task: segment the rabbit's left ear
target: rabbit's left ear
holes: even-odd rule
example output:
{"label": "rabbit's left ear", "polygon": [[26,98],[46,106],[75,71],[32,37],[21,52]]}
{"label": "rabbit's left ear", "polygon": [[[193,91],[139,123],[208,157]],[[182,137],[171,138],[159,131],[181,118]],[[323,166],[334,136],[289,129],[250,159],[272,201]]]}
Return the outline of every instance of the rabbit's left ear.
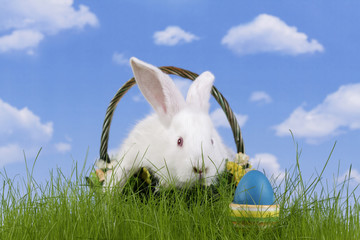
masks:
{"label": "rabbit's left ear", "polygon": [[130,61],[136,81],[140,90],[149,103],[150,103],[162,121],[166,124],[170,122],[173,116],[177,113],[185,106],[185,102],[184,98],[181,93],[177,88],[174,82],[168,75],[164,73],[158,68],[133,57]]}
{"label": "rabbit's left ear", "polygon": [[198,108],[203,111],[208,112],[209,110],[210,104],[209,102],[212,88],[214,80],[214,76],[211,72],[207,71],[197,77],[191,85],[188,91],[186,102],[190,105]]}

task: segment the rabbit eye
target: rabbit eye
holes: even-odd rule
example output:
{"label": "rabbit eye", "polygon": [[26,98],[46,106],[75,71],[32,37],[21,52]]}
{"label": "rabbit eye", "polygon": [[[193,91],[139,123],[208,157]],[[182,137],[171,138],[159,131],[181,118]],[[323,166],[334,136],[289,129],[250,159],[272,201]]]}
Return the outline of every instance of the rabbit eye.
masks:
{"label": "rabbit eye", "polygon": [[215,140],[211,139],[211,144],[214,145],[214,141]]}
{"label": "rabbit eye", "polygon": [[183,145],[183,138],[181,137],[179,137],[177,141],[177,145],[180,147],[184,146]]}

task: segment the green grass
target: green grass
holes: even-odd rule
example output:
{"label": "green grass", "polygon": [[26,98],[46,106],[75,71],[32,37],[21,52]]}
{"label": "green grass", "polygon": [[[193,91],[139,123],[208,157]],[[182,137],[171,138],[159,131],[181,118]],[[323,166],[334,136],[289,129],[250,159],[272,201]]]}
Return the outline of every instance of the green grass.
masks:
{"label": "green grass", "polygon": [[264,228],[254,226],[243,228],[234,226],[229,219],[228,204],[232,201],[234,191],[223,176],[217,187],[207,189],[196,187],[189,190],[170,190],[144,196],[133,192],[129,184],[123,194],[116,191],[103,193],[97,189],[90,189],[85,186],[85,175],[89,173],[79,168],[75,165],[71,176],[65,177],[59,168],[49,175],[49,181],[43,185],[38,185],[33,177],[33,168],[28,170],[28,174],[25,180],[21,182],[6,177],[6,173],[2,172],[0,231],[0,239],[238,239],[360,239],[359,205],[358,199],[350,189],[348,181],[338,185],[336,178],[330,186],[322,176],[329,160],[324,163],[324,169],[312,179],[304,180],[302,176],[297,152],[295,166],[291,173],[287,173],[284,181],[274,185],[277,201],[282,206],[279,221],[275,226]]}

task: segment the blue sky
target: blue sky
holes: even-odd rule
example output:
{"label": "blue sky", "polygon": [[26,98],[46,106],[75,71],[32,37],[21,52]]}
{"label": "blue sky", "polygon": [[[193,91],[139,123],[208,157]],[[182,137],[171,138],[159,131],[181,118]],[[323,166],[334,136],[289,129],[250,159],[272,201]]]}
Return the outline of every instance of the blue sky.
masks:
{"label": "blue sky", "polygon": [[[0,0],[1,7],[0,12],[0,167],[5,168],[9,176],[25,175],[24,150],[29,162],[33,161],[38,150],[43,147],[35,168],[38,179],[44,180],[49,177],[49,170],[59,167],[68,175],[74,162],[83,165],[87,153],[89,167],[98,156],[102,123],[108,103],[119,87],[133,75],[127,60],[133,56],[158,66],[170,65],[184,68],[199,73],[209,70],[216,76],[215,85],[228,100],[241,125],[247,153],[254,163],[270,173],[279,174],[295,165],[295,147],[289,131],[291,129],[302,151],[300,162],[307,177],[321,170],[335,142],[338,141],[325,176],[332,182],[334,174],[345,175],[352,163],[353,169],[353,184],[360,184],[360,164],[358,150],[360,139],[360,33],[358,25],[360,21],[360,3],[355,1],[217,1],[197,0],[193,1],[137,0],[104,1],[86,0],[81,1],[63,0],[52,1],[42,0]],[[152,111],[136,87],[127,93],[118,106],[112,125],[109,149],[116,149],[135,123]],[[230,147],[235,148],[231,132],[218,107],[213,100],[210,112],[224,140]],[[186,89],[190,82],[174,77],[179,88]]]}

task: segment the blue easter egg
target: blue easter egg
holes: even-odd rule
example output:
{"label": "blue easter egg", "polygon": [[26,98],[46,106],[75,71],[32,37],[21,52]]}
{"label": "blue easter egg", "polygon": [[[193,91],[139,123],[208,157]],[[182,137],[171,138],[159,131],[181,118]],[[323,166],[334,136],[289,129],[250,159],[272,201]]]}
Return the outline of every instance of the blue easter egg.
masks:
{"label": "blue easter egg", "polygon": [[264,174],[256,170],[252,170],[245,174],[240,181],[237,187],[235,192],[234,203],[237,204],[260,205],[270,205],[274,204],[275,199],[273,189],[270,183]]}

